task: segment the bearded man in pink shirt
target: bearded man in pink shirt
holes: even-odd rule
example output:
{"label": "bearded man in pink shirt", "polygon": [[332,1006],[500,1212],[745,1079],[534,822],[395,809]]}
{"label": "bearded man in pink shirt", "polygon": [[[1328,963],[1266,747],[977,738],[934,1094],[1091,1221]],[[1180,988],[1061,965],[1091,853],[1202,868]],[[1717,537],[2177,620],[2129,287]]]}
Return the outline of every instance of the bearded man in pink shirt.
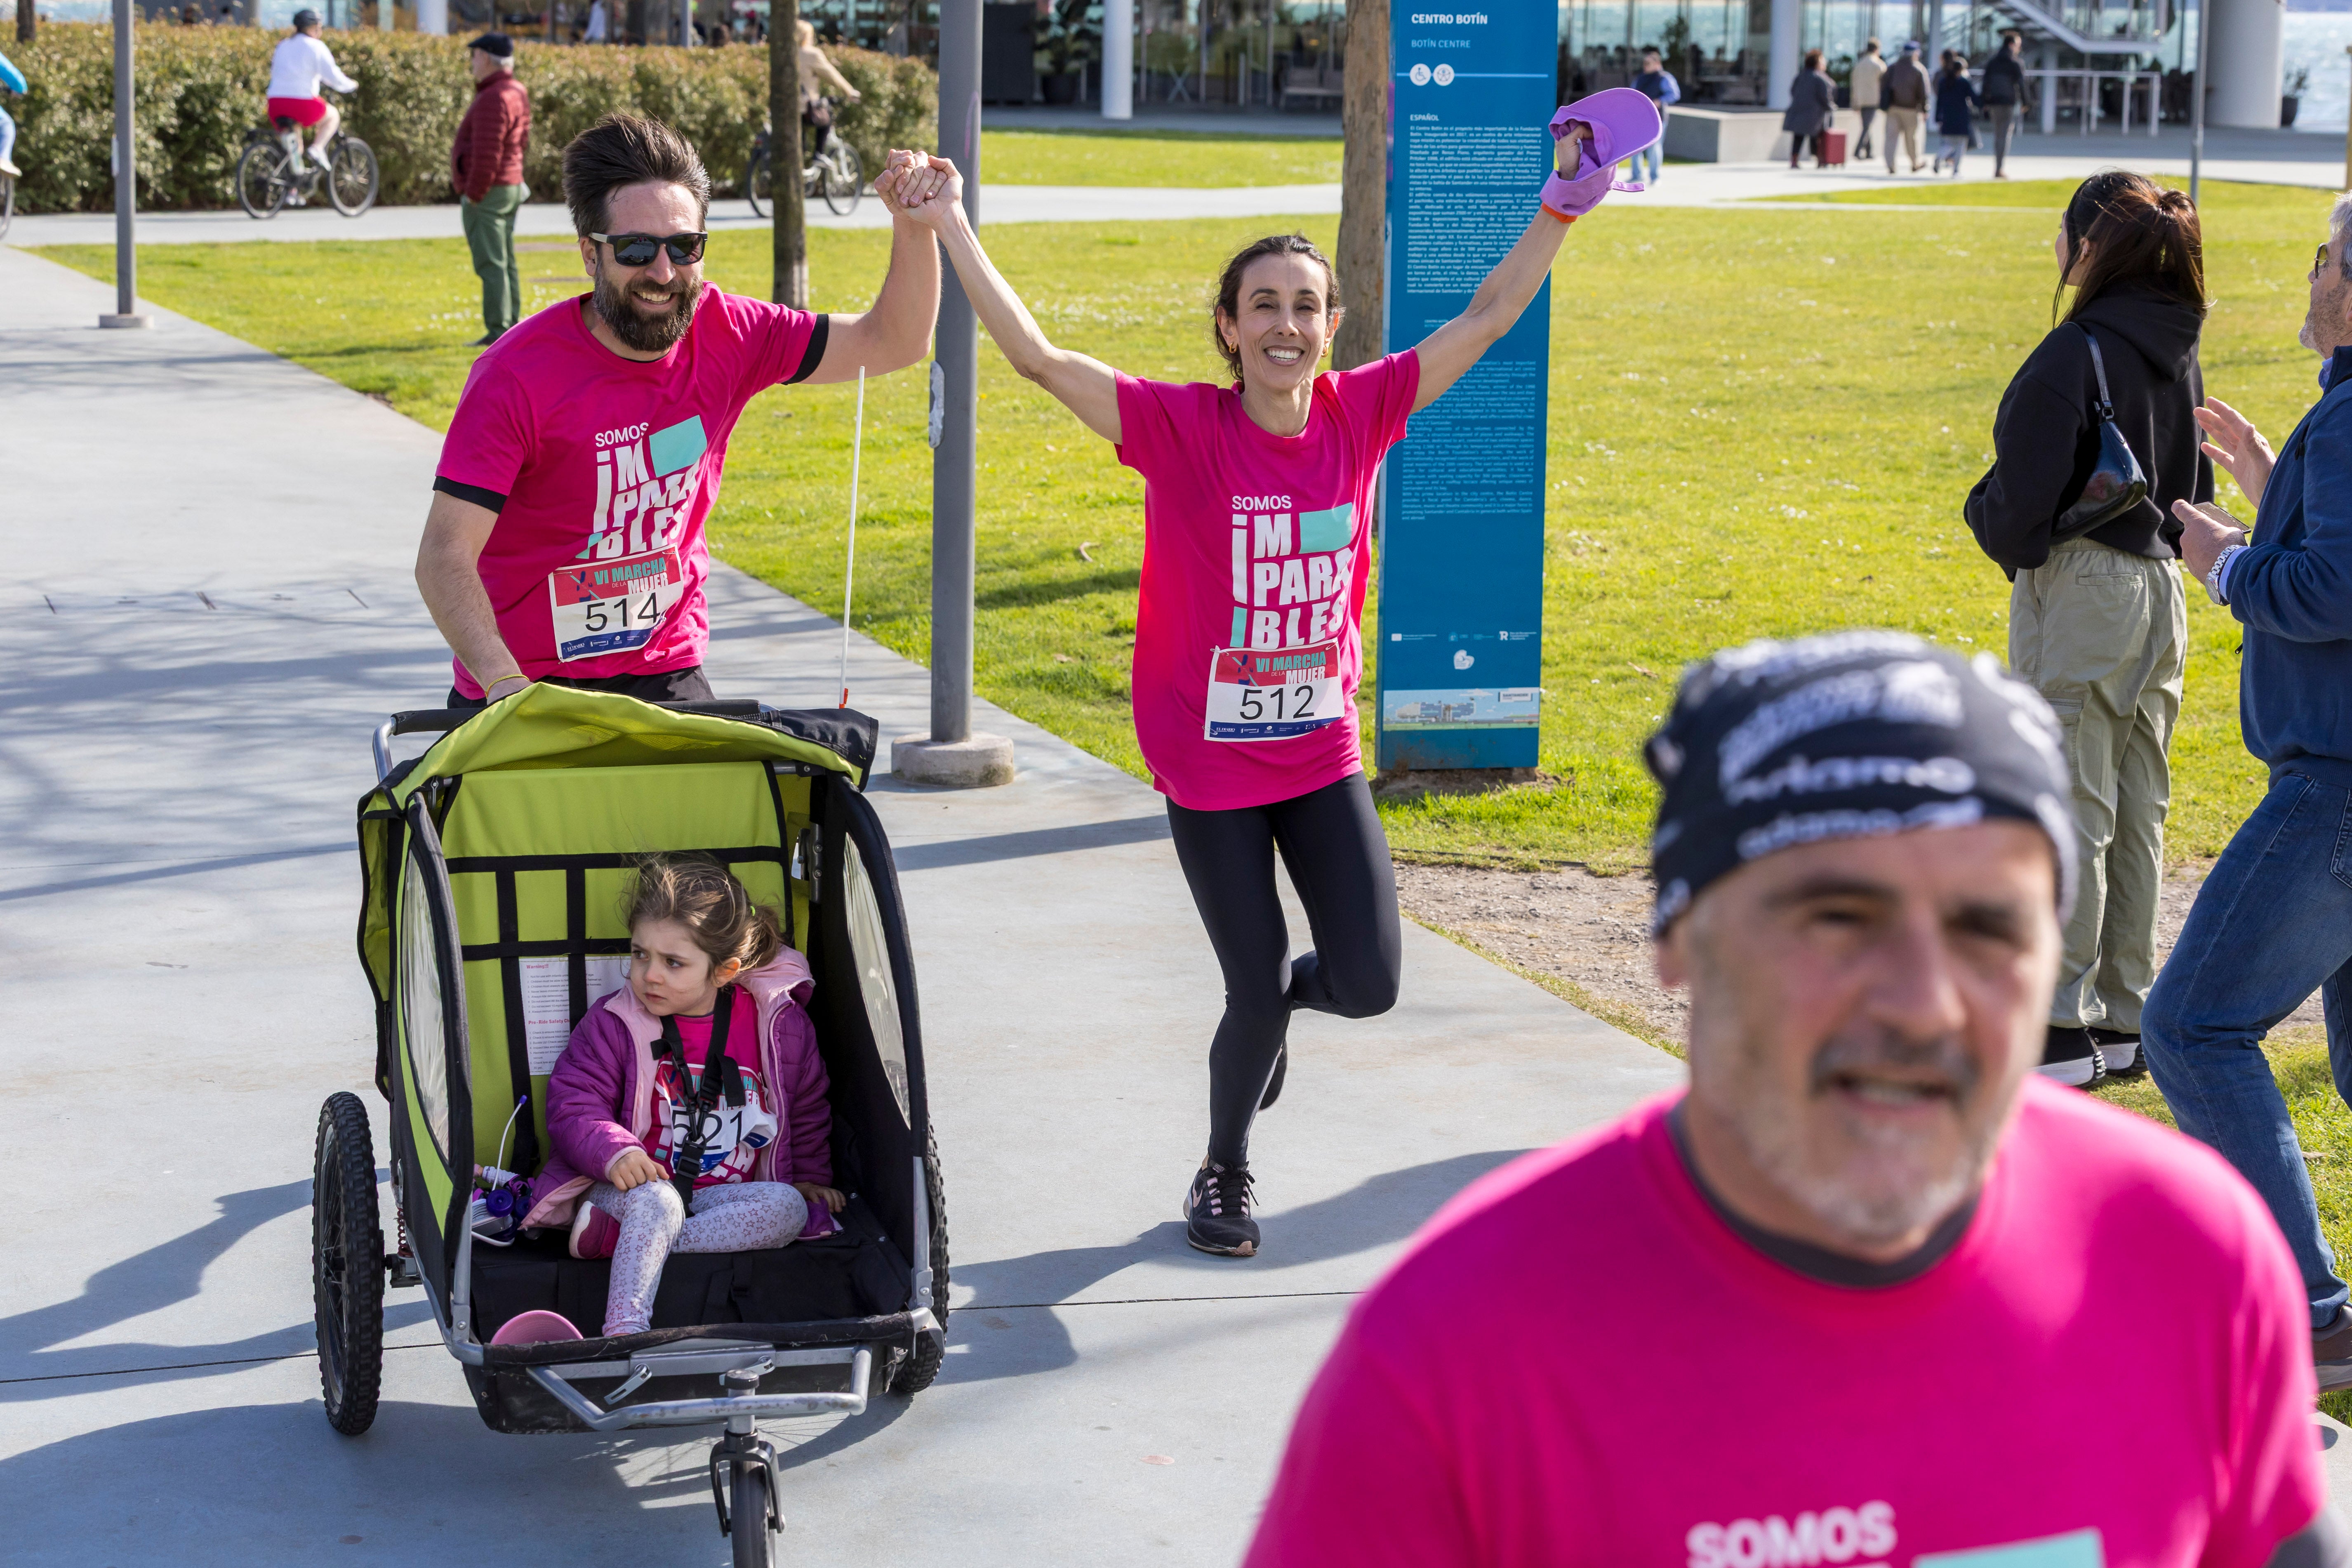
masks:
{"label": "bearded man in pink shirt", "polygon": [[[890,267],[871,308],[861,314],[818,315],[719,289],[702,278],[709,181],[697,153],[677,132],[652,119],[612,114],[573,140],[562,154],[563,183],[589,291],[538,312],[502,334],[475,362],[446,436],[415,572],[424,600],[456,657],[448,707],[479,707],[541,680],[658,700],[703,700],[713,695],[700,667],[709,638],[707,521],[720,488],[728,440],[746,404],[772,385],[843,381],[904,369],[928,353],[940,282],[937,246],[928,230],[902,216],[894,219]],[[929,192],[945,184],[952,168],[931,171],[924,153],[895,152],[887,172]]]}
{"label": "bearded man in pink shirt", "polygon": [[2311,1414],[2315,1384],[2300,1273],[2257,1194],[2210,1149],[2037,1075],[2075,853],[2061,731],[2042,700],[1983,654],[1969,663],[1903,634],[1861,631],[1734,648],[1690,669],[1647,758],[1664,792],[1653,845],[1660,977],[1690,991],[1689,1089],[1489,1175],[1446,1207],[1359,1305],[1306,1401],[1248,1561],[1254,1567],[1890,1568],[2343,1568],[2352,1542],[2326,1501]]}

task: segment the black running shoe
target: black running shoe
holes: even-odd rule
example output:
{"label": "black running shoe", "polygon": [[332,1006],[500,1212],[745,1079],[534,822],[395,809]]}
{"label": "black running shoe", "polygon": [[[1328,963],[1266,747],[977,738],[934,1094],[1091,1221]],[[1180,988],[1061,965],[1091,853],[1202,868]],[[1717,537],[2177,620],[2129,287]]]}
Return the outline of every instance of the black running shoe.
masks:
{"label": "black running shoe", "polygon": [[1258,1108],[1262,1110],[1271,1107],[1278,1099],[1282,1091],[1286,1075],[1287,1051],[1286,1042],[1279,1048],[1276,1060]]}
{"label": "black running shoe", "polygon": [[2079,1026],[2049,1026],[2046,1032],[2044,1058],[2038,1070],[2045,1077],[2072,1087],[2088,1089],[2107,1074],[2104,1055],[2089,1030]]}
{"label": "black running shoe", "polygon": [[2313,1330],[2313,1348],[2319,1389],[2323,1394],[2352,1385],[2352,1310],[2340,1308],[2327,1328]]}
{"label": "black running shoe", "polygon": [[2138,1076],[2146,1072],[2146,1062],[2140,1049],[2140,1035],[2137,1032],[2124,1033],[2094,1026],[2086,1031],[2100,1052],[2109,1077]]}
{"label": "black running shoe", "polygon": [[1189,1192],[1183,1207],[1188,1243],[1196,1249],[1214,1254],[1237,1257],[1254,1257],[1259,1241],[1259,1228],[1248,1213],[1254,1194],[1247,1165],[1225,1166],[1204,1161]]}

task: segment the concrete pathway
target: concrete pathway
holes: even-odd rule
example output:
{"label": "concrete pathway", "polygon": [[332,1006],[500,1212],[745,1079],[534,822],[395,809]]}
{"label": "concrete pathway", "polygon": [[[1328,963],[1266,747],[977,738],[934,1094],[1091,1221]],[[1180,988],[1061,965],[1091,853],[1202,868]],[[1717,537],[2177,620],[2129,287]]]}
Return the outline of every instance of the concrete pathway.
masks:
{"label": "concrete pathway", "polygon": [[[373,1094],[370,1009],[352,947],[357,889],[352,820],[378,716],[437,700],[447,663],[408,577],[437,438],[363,397],[164,310],[152,334],[96,331],[110,289],[33,257],[0,249],[0,419],[17,526],[0,626],[0,1079],[13,1164],[43,1173],[0,1218],[0,1506],[10,1564],[724,1563],[701,1469],[709,1436],[502,1438],[484,1429],[415,1293],[394,1295],[382,1418],[362,1439],[338,1437],[320,1415],[307,1276],[309,1163],[319,1101],[338,1088]],[[1432,1210],[1475,1175],[1677,1082],[1679,1065],[1422,930],[1407,926],[1404,999],[1380,1021],[1300,1020],[1287,1092],[1255,1139],[1268,1250],[1255,1261],[1215,1260],[1185,1248],[1175,1214],[1202,1139],[1203,1047],[1219,1007],[1219,983],[1147,787],[1002,711],[979,721],[1018,740],[1023,776],[1008,789],[960,795],[875,785],[906,879],[949,1202],[956,1310],[941,1383],[845,1423],[782,1423],[790,1561],[813,1564],[1231,1563],[1245,1540],[1298,1395],[1357,1292]],[[832,701],[837,626],[744,576],[719,574],[711,667],[720,690],[807,705]],[[854,638],[852,700],[899,733],[924,726],[923,672]]]}

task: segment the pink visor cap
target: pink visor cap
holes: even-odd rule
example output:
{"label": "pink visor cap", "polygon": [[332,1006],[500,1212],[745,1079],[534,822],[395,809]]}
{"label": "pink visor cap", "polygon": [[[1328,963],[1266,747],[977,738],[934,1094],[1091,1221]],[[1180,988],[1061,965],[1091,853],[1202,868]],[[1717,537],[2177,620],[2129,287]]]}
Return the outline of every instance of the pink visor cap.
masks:
{"label": "pink visor cap", "polygon": [[[1664,125],[1659,110],[1649,98],[1631,87],[1602,89],[1559,109],[1549,124],[1555,141],[1561,139],[1571,122],[1585,124],[1591,134],[1580,145],[1577,175],[1572,180],[1555,174],[1545,191],[1546,204],[1567,216],[1578,216],[1596,205],[1606,190],[1642,192],[1643,184],[1612,180],[1605,184],[1592,178],[1662,139]],[[1573,199],[1560,200],[1571,188],[1576,193]]]}

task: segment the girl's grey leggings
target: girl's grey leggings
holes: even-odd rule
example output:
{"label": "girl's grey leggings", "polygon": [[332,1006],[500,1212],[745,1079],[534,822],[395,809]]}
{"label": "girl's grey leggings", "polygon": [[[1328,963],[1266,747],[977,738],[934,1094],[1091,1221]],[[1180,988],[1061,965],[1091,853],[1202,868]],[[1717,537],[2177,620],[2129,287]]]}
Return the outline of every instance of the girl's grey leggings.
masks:
{"label": "girl's grey leggings", "polygon": [[647,1181],[624,1192],[605,1182],[592,1184],[587,1200],[617,1221],[621,1230],[612,1263],[604,1333],[612,1337],[647,1330],[664,1262],[670,1252],[732,1252],[782,1247],[799,1237],[807,1221],[806,1202],[799,1191],[787,1184],[763,1181],[714,1185],[696,1191],[690,1215],[669,1181]]}

